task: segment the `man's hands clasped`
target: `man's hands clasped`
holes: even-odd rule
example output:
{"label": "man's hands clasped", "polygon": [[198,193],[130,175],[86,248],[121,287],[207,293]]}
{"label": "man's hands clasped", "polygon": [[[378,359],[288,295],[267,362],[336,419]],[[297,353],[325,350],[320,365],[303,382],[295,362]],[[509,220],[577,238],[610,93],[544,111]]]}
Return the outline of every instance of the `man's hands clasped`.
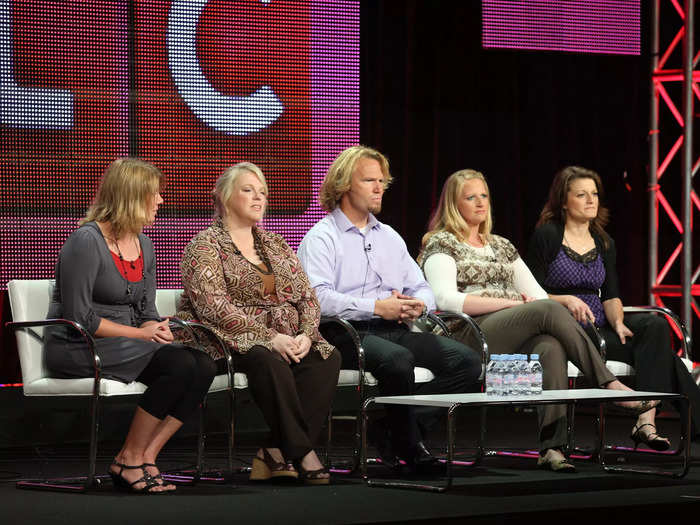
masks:
{"label": "man's hands clasped", "polygon": [[420,299],[402,294],[394,289],[391,296],[380,300],[376,300],[374,313],[386,320],[394,320],[399,322],[407,323],[415,320],[422,315],[425,310],[425,303]]}

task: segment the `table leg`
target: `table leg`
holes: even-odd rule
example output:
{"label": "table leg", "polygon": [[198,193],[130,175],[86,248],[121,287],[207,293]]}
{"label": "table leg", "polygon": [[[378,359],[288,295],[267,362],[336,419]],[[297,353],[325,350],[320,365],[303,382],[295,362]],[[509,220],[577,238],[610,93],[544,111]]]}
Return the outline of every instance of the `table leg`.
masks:
{"label": "table leg", "polygon": [[[604,442],[603,435],[604,437],[603,406],[601,402],[600,415],[601,413],[601,426],[599,450],[599,456],[600,464],[606,472],[629,472],[658,475],[677,478],[682,478],[687,474],[689,469],[690,447],[690,441],[689,437],[691,426],[691,419],[690,410],[687,410],[687,417],[681,417],[681,424],[679,446],[679,451],[681,451],[681,468],[677,471],[666,470],[649,467],[638,467],[634,466],[626,467],[609,465],[605,463],[605,455],[606,447],[603,446]],[[679,400],[688,406],[688,400],[685,395]]]}

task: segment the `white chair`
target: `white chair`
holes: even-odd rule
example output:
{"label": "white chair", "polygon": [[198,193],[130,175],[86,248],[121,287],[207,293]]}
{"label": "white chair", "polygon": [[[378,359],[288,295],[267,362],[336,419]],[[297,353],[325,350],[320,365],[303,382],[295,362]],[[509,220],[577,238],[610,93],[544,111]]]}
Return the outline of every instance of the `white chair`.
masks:
{"label": "white chair", "polygon": [[[13,320],[7,325],[15,331],[22,375],[24,396],[81,396],[90,398],[91,409],[89,464],[87,477],[55,480],[19,481],[16,486],[23,488],[40,488],[81,492],[97,485],[95,474],[99,418],[99,399],[105,397],[142,394],[147,386],[137,382],[126,384],[113,380],[101,378],[100,359],[95,351],[93,337],[81,326],[75,322],[62,319],[46,319],[50,298],[53,291],[53,280],[13,280],[8,282],[8,290]],[[81,334],[94,358],[94,376],[74,379],[58,379],[49,377],[44,358],[43,331],[46,325],[63,325],[72,326],[75,331]]]}
{"label": "white chair", "polygon": [[[682,320],[674,313],[670,310],[664,307],[652,306],[629,306],[623,308],[624,313],[628,314],[641,313],[653,313],[659,315],[663,315],[672,327],[673,331],[680,335],[681,347],[681,359],[689,372],[693,372],[693,362],[690,358],[691,339],[686,327]],[[608,369],[617,377],[633,377],[636,373],[632,365],[619,361],[605,359],[605,353],[606,343],[597,330],[593,334],[589,334],[600,350]],[[568,376],[571,381],[584,375],[570,362],[568,364]]]}
{"label": "white chair", "polygon": [[174,317],[177,311],[177,303],[183,291],[182,289],[157,289],[155,301],[158,312],[162,317],[171,319],[171,325],[174,330],[181,329],[189,332],[196,345],[200,344],[202,335],[216,344],[227,363],[227,373],[216,375],[208,391],[209,394],[224,391],[228,392],[229,408],[227,431],[227,469],[223,476],[218,473],[203,473],[204,440],[204,416],[206,409],[206,399],[204,400],[200,414],[200,437],[198,445],[196,470],[193,476],[178,474],[169,474],[164,477],[173,480],[190,479],[194,482],[203,479],[210,481],[226,481],[233,473],[233,458],[235,454],[235,416],[236,406],[235,391],[248,388],[247,376],[243,373],[235,373],[230,351],[225,343],[203,324],[191,321],[183,321]]}
{"label": "white chair", "polygon": [[[16,483],[20,488],[41,488],[82,492],[97,485],[99,481],[95,474],[99,426],[100,397],[106,397],[142,394],[147,389],[144,384],[137,382],[126,383],[101,377],[100,359],[95,349],[93,337],[78,323],[63,319],[45,319],[54,285],[53,280],[12,280],[7,284],[13,320],[7,325],[15,331],[22,375],[24,396],[50,396],[89,397],[91,418],[88,475],[84,477],[55,480],[27,480]],[[43,338],[44,326],[63,325],[70,326],[85,339],[86,346],[94,357],[94,377],[63,379],[51,378],[45,365]],[[229,374],[216,376],[209,392],[229,390],[231,398],[231,423],[229,427],[229,472],[232,471],[233,437],[233,389],[229,389]],[[166,315],[174,314],[176,300],[179,293],[175,290],[157,290],[156,302]],[[196,471],[193,477],[187,479],[197,480],[201,477],[204,440],[203,421],[201,417],[197,451]],[[184,323],[173,320],[180,328],[194,331],[207,329],[196,323]],[[236,388],[246,388],[245,376],[236,374]]]}

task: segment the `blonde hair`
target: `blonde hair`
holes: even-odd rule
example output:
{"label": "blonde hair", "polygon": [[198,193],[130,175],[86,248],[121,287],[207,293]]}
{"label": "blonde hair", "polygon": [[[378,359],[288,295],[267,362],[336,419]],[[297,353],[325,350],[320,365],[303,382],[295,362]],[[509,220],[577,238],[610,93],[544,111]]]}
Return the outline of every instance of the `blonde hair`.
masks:
{"label": "blonde hair", "polygon": [[250,162],[241,162],[227,168],[217,180],[212,193],[215,208],[214,217],[225,218],[230,211],[229,206],[229,202],[234,190],[235,183],[242,174],[248,172],[256,176],[263,185],[266,195],[268,194],[268,186],[264,175],[261,169],[256,165]]}
{"label": "blonde hair", "polygon": [[389,169],[389,163],[387,158],[375,149],[360,144],[346,149],[338,155],[329,168],[321,186],[319,199],[321,207],[326,211],[330,212],[337,208],[343,195],[350,189],[353,174],[358,161],[363,158],[375,159],[379,164],[384,178],[384,188],[388,188],[393,179]]}
{"label": "blonde hair", "polygon": [[[476,179],[483,181],[490,201],[490,194],[486,180],[482,173],[471,169],[464,169],[453,173],[445,182],[437,207],[430,220],[428,230],[422,239],[422,246],[425,247],[429,239],[438,232],[445,231],[452,233],[462,242],[467,240],[471,229],[459,211],[457,203],[463,190],[464,185],[467,181]],[[479,226],[479,232],[487,243],[490,239],[493,225],[491,211],[491,206],[489,206],[486,218]]]}
{"label": "blonde hair", "polygon": [[80,225],[93,221],[110,223],[112,236],[118,238],[125,233],[138,234],[150,221],[148,208],[153,197],[160,191],[164,184],[164,179],[160,170],[150,163],[134,158],[119,158],[112,162],[107,168],[102,178],[95,197],[84,218],[79,221]]}

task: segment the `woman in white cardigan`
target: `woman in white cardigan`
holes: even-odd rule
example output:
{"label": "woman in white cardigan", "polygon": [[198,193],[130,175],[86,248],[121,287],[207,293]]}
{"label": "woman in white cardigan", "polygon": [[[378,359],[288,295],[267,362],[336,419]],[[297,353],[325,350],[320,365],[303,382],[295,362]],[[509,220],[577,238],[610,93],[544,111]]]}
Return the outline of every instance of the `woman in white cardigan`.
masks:
{"label": "woman in white cardigan", "polygon": [[[439,309],[469,314],[475,318],[494,353],[537,353],[543,368],[543,390],[568,388],[567,360],[571,361],[596,385],[607,389],[628,390],[606,367],[599,353],[582,328],[563,306],[549,299],[509,241],[491,233],[492,222],[488,187],[482,174],[473,170],[460,170],[449,177],[444,186],[438,205],[422,242],[422,250],[418,260],[435,294]],[[559,472],[574,472],[575,468],[564,455],[563,448],[566,442],[566,411],[564,405],[547,405],[538,408],[540,452],[538,466]],[[635,411],[649,410],[654,402],[626,402],[621,405]]]}

